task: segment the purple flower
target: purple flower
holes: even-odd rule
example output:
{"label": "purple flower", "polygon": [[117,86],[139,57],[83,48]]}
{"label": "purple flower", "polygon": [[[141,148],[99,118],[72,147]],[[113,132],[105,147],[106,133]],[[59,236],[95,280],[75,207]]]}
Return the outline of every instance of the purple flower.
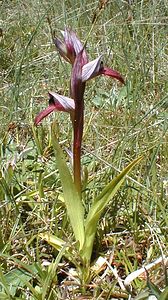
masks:
{"label": "purple flower", "polygon": [[71,116],[72,124],[73,122],[74,140],[73,144],[74,180],[75,184],[79,193],[81,193],[81,148],[83,131],[84,117],[84,96],[86,81],[87,81],[99,75],[103,75],[108,76],[114,78],[118,80],[124,84],[124,80],[120,73],[112,69],[105,67],[102,60],[102,55],[92,61],[88,62],[87,54],[81,42],[73,31],[69,29],[65,29],[66,30],[62,32],[63,40],[55,38],[54,42],[61,56],[72,65],[72,69],[70,91],[70,97],[62,96],[58,94],[53,92],[49,92],[49,106],[37,115],[35,119],[35,124],[38,125],[42,120],[44,118],[52,112],[57,111],[69,112]]}
{"label": "purple flower", "polygon": [[[65,31],[63,31],[61,32],[63,36],[64,40],[63,41],[58,38],[55,38],[54,41],[55,44],[57,49],[62,57],[66,60],[72,64],[74,64],[75,59],[77,55],[83,48],[83,46],[81,42],[73,31],[68,28],[66,28]],[[85,50],[83,54],[85,57],[86,63],[87,61],[87,56]]]}
{"label": "purple flower", "polygon": [[42,120],[44,118],[52,112],[55,111],[71,112],[72,111],[75,109],[75,105],[74,100],[68,97],[63,96],[58,94],[54,92],[49,92],[49,106],[38,114],[35,119],[35,125],[38,125]]}
{"label": "purple flower", "polygon": [[82,78],[83,82],[95,77],[99,75],[104,75],[109,76],[118,80],[122,83],[124,84],[124,80],[120,73],[110,68],[104,67],[102,59],[102,55],[100,56],[94,60],[90,62],[89,62],[83,66],[82,71]]}

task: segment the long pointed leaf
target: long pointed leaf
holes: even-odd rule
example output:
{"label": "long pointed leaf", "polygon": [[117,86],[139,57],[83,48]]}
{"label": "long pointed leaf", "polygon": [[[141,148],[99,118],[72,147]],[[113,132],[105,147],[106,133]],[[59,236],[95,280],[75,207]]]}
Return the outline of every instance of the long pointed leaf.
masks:
{"label": "long pointed leaf", "polygon": [[87,261],[89,261],[91,256],[93,244],[97,226],[98,221],[104,209],[112,198],[116,193],[119,189],[123,182],[126,176],[131,170],[142,158],[143,157],[139,157],[132,162],[116,177],[108,184],[94,201],[87,216],[85,224],[85,242],[84,246],[82,250],[82,257]]}
{"label": "long pointed leaf", "polygon": [[159,300],[164,300],[168,299],[168,286],[167,286],[164,291],[160,294]]}
{"label": "long pointed leaf", "polygon": [[153,295],[154,295],[158,300],[161,294],[161,292],[157,285],[151,282],[149,278],[147,280],[147,285],[150,291],[150,294]]}
{"label": "long pointed leaf", "polygon": [[54,235],[47,233],[42,233],[38,235],[54,248],[58,251],[59,251],[59,255],[61,252],[64,257],[65,257],[75,265],[74,254],[70,245],[63,240]]}
{"label": "long pointed leaf", "polygon": [[81,249],[83,245],[84,241],[84,212],[82,202],[74,184],[72,177],[66,163],[63,152],[58,142],[54,126],[52,128],[52,142],[54,149],[57,165],[59,172],[63,190],[65,204],[70,221],[75,237],[76,241],[79,241],[79,249]]}
{"label": "long pointed leaf", "polygon": [[40,233],[39,236],[46,241],[58,251],[62,251],[61,250],[64,246],[65,248],[66,242],[59,238],[54,235],[52,235],[48,233]]}

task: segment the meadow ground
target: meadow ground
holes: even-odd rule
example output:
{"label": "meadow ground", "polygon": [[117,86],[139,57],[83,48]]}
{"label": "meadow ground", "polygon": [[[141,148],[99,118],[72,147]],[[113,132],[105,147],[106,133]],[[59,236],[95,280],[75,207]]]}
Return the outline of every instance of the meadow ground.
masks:
{"label": "meadow ground", "polygon": [[[132,297],[122,284],[124,279],[132,272],[167,254],[168,236],[168,119],[168,65],[167,37],[168,8],[165,0],[116,1],[67,0],[63,1],[13,0],[0,2],[0,75],[1,79],[0,116],[0,249],[0,299],[114,299],[147,299],[149,292],[147,288],[147,272],[131,282]],[[87,284],[81,284],[71,263],[39,237],[39,233],[49,231],[72,244],[73,238],[62,197],[62,190],[51,143],[51,122],[56,119],[59,130],[59,139],[63,149],[70,148],[72,131],[68,115],[61,113],[54,113],[47,118],[36,129],[33,124],[35,117],[48,102],[48,91],[54,91],[68,96],[70,74],[70,66],[61,59],[52,41],[52,35],[60,36],[60,31],[69,25],[78,35],[84,43],[87,37],[87,50],[91,59],[103,54],[105,64],[119,71],[127,81],[125,86],[110,78],[101,77],[94,79],[87,84],[87,91],[85,95],[85,121],[82,154],[82,164],[88,174],[87,184],[84,193],[86,215],[89,209],[91,201],[114,176],[136,157],[143,155],[143,159],[131,173],[104,212],[99,223],[92,256],[92,265],[100,255],[105,260],[100,269],[94,273]],[[155,292],[157,287],[163,291],[167,285],[166,266],[161,262],[148,272],[149,278],[148,286],[154,285]],[[88,34],[93,25],[92,32]]]}

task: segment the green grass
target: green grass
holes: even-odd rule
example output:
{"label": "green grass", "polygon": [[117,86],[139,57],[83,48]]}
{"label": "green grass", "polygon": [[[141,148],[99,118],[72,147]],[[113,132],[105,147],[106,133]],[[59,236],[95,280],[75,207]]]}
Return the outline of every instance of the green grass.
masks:
{"label": "green grass", "polygon": [[[33,120],[37,113],[46,106],[48,99],[47,93],[49,90],[68,95],[70,67],[61,60],[52,42],[51,33],[60,35],[60,31],[67,25],[72,27],[84,43],[91,28],[94,15],[99,13],[98,1],[36,1],[30,0],[26,1],[2,1],[0,5],[0,83],[0,118],[1,122],[0,139],[0,250],[0,299],[79,299],[81,295],[96,299],[111,299],[115,296],[119,299],[128,298],[127,292],[121,290],[116,279],[110,269],[105,275],[105,269],[93,277],[90,286],[80,286],[78,279],[70,275],[71,265],[63,258],[64,248],[59,255],[54,249],[37,237],[38,233],[47,231],[64,239],[73,247],[73,239],[63,203],[61,198],[62,190],[51,143],[50,123],[55,119],[59,125],[59,137],[63,149],[71,147],[71,126],[67,115],[55,113],[46,119],[39,128],[33,128]],[[166,38],[168,13],[166,1],[135,1],[131,4],[121,1],[109,1],[102,10],[88,39],[87,50],[92,60],[103,52],[105,64],[119,71],[126,79],[126,86],[121,86],[115,81],[102,77],[88,82],[85,97],[85,124],[82,161],[88,172],[88,183],[84,194],[86,211],[90,210],[90,202],[114,176],[136,157],[143,154],[144,158],[131,174],[106,210],[99,224],[93,254],[93,261],[101,255],[115,266],[119,275],[123,280],[130,273],[166,253],[168,244],[167,238],[168,232],[167,204],[168,192],[168,133],[168,123],[167,42]],[[154,270],[149,272],[150,279],[162,290],[166,285],[163,267],[158,265]],[[146,279],[137,279],[132,284],[134,297],[146,287]],[[78,262],[78,253],[75,258]]]}

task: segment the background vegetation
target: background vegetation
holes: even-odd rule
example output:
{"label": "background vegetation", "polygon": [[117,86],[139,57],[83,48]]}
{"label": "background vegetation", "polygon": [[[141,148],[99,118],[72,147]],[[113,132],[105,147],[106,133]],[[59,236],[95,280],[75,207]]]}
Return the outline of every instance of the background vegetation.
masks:
{"label": "background vegetation", "polygon": [[[51,144],[50,124],[55,118],[59,125],[59,138],[63,149],[70,148],[71,142],[71,128],[67,114],[52,114],[36,129],[33,125],[34,116],[47,104],[49,90],[68,95],[70,68],[68,64],[63,64],[52,42],[52,35],[60,35],[60,30],[69,25],[84,42],[96,16],[98,16],[92,32],[88,39],[87,48],[91,60],[103,53],[105,63],[123,74],[127,82],[123,88],[118,82],[102,77],[91,81],[87,86],[87,92],[85,96],[85,124],[82,162],[88,173],[88,182],[85,193],[86,211],[90,205],[90,201],[118,171],[140,154],[144,154],[144,159],[132,173],[106,211],[100,222],[94,248],[93,261],[101,255],[115,267],[120,277],[124,280],[128,274],[166,253],[168,228],[167,208],[168,190],[168,133],[168,100],[167,63],[168,57],[166,36],[167,32],[168,9],[165,1],[120,1],[95,1],[85,0],[63,1],[7,0],[0,3],[0,74],[1,78],[0,117],[1,123],[0,142],[0,264],[0,287],[1,299],[80,299],[80,297],[98,299],[128,298],[128,294],[121,290],[113,273],[104,269],[94,277],[90,285],[86,287],[80,287],[78,280],[71,272],[72,266],[55,251],[39,238],[38,233],[48,231],[72,243],[73,239],[62,200],[62,191]],[[150,273],[151,281],[158,285],[161,290],[166,286],[163,265]],[[147,285],[144,277],[133,282],[133,298]]]}

